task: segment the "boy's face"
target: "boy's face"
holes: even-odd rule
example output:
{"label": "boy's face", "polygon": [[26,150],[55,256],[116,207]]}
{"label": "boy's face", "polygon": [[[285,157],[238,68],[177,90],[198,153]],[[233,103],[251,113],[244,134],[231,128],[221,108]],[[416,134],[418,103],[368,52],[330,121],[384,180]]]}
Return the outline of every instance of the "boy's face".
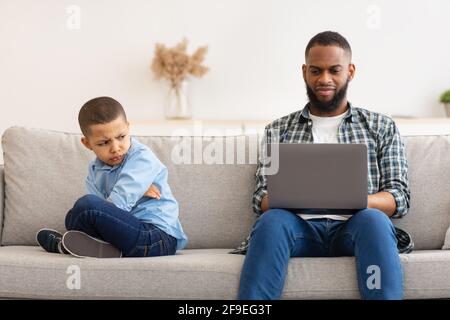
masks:
{"label": "boy's face", "polygon": [[93,151],[101,161],[111,166],[120,164],[123,160],[130,147],[131,141],[129,133],[129,123],[124,120],[122,116],[106,124],[98,124],[90,126],[91,134],[87,137],[82,137],[81,141],[85,147]]}

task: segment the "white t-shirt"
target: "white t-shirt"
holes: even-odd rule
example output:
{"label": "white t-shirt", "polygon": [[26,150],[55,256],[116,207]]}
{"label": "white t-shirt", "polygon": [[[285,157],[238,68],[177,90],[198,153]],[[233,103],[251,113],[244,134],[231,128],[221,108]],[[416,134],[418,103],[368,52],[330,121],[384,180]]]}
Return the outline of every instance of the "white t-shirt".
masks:
{"label": "white t-shirt", "polygon": [[[309,117],[311,118],[312,122],[312,127],[313,143],[338,143],[338,129],[342,121],[348,113],[348,111],[340,115],[331,117],[321,117],[313,115],[309,113]],[[300,218],[301,217],[306,220],[311,219],[327,218],[335,220],[346,220],[352,216],[346,215],[336,215],[300,214]]]}

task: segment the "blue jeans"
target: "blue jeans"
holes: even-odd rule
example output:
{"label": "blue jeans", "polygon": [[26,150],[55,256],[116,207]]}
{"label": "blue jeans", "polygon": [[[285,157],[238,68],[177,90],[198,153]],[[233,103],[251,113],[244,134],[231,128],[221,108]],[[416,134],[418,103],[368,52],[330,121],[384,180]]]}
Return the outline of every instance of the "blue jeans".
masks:
{"label": "blue jeans", "polygon": [[291,212],[280,209],[271,209],[263,214],[256,222],[253,228],[241,275],[238,299],[279,299],[282,293],[290,257],[322,257],[355,256],[358,284],[360,293],[363,299],[403,299],[403,272],[397,249],[397,241],[393,225],[388,217],[378,209],[365,209],[358,212],[347,221],[338,221],[324,218],[320,219],[306,220]]}
{"label": "blue jeans", "polygon": [[122,252],[122,256],[127,257],[143,257],[169,255],[175,254],[177,240],[150,223],[143,222],[128,212],[117,207],[112,203],[93,195],[85,195],[76,201],[75,206],[66,214],[65,225],[67,230],[76,230],[84,232],[91,236],[107,242],[111,244]]}

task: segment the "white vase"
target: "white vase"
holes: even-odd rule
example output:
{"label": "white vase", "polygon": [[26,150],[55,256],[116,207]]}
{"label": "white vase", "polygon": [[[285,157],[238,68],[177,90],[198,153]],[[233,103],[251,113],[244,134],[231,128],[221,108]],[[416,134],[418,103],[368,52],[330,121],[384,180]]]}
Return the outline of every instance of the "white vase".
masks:
{"label": "white vase", "polygon": [[166,118],[171,119],[189,119],[192,117],[192,113],[189,92],[189,80],[182,80],[179,86],[175,87],[169,84],[169,90],[166,98],[165,105],[165,114]]}

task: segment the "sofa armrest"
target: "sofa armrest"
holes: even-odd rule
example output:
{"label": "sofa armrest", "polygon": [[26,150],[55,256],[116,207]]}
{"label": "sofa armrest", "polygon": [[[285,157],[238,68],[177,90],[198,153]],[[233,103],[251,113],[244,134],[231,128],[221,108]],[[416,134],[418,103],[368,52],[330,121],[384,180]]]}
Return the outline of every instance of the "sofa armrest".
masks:
{"label": "sofa armrest", "polygon": [[2,235],[3,227],[4,207],[4,166],[0,164],[0,246],[1,244]]}

